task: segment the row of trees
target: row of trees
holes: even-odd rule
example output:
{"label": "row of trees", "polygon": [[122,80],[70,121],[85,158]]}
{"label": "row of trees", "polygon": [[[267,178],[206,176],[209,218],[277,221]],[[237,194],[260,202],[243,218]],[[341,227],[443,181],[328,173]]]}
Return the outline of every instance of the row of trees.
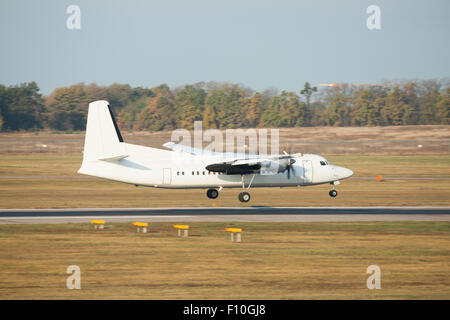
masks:
{"label": "row of trees", "polygon": [[448,82],[432,80],[361,86],[343,85],[319,89],[306,83],[299,92],[268,90],[257,92],[236,84],[210,82],[193,84],[171,90],[166,84],[151,89],[120,84],[115,84],[105,87],[94,84],[87,85],[81,84],[56,89],[48,96],[40,95],[38,85],[34,82],[8,87],[0,85],[0,129],[4,131],[40,129],[45,128],[62,131],[76,131],[85,129],[88,102],[101,99],[108,100],[122,129],[158,131],[179,128],[191,129],[195,120],[203,120],[203,128],[280,127],[313,126],[374,126],[428,124],[450,124],[449,108],[450,96],[450,88]]}

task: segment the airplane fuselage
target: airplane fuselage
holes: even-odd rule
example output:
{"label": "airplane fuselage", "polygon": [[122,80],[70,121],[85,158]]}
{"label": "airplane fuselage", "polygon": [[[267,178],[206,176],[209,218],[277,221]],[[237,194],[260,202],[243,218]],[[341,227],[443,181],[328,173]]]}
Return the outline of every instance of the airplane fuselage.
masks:
{"label": "airplane fuselage", "polygon": [[[80,169],[80,173],[142,186],[165,188],[242,188],[242,179],[240,174],[229,175],[206,170],[206,166],[212,162],[224,160],[216,156],[203,156],[191,155],[181,152],[169,151],[129,144],[125,145],[130,156],[125,158],[111,161],[97,160],[86,160]],[[255,174],[252,183],[252,187],[281,187],[314,185],[333,182],[350,177],[353,173],[348,169],[328,164],[327,160],[319,155],[305,154],[297,158],[290,176],[285,172],[274,174]],[[253,174],[244,174],[245,184],[250,183]]]}

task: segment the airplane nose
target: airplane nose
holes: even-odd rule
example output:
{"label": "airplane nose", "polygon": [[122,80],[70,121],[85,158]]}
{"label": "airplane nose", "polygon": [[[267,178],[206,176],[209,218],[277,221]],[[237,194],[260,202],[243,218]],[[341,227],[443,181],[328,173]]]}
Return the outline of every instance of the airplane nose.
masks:
{"label": "airplane nose", "polygon": [[345,169],[348,171],[348,175],[347,178],[348,178],[354,175],[354,172],[350,169]]}
{"label": "airplane nose", "polygon": [[340,171],[341,176],[343,176],[343,179],[348,178],[352,176],[353,176],[354,172],[352,170],[345,168],[341,167],[340,169],[341,173]]}
{"label": "airplane nose", "polygon": [[337,166],[333,166],[332,169],[333,174],[333,178],[337,180],[344,179],[351,177],[354,174],[352,170],[342,167]]}

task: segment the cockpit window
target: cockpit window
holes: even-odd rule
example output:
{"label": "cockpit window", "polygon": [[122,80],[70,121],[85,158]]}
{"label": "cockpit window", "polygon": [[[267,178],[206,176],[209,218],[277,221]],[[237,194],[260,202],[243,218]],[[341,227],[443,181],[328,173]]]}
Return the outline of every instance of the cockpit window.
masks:
{"label": "cockpit window", "polygon": [[324,166],[328,164],[324,161],[320,161],[321,166]]}

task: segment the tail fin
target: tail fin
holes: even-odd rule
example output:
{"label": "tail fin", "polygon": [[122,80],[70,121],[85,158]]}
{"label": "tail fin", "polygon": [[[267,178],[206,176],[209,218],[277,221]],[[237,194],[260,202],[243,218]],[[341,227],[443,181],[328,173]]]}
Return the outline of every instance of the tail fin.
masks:
{"label": "tail fin", "polygon": [[108,102],[103,100],[90,103],[89,107],[86,130],[83,160],[111,160],[123,158],[127,156],[126,144],[124,142]]}

